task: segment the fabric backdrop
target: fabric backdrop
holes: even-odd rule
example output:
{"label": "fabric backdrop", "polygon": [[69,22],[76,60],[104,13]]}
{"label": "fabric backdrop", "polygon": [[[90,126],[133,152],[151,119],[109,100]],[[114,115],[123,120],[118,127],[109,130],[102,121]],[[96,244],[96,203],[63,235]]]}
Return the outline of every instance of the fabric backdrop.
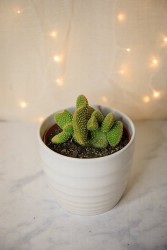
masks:
{"label": "fabric backdrop", "polygon": [[167,118],[167,0],[17,0],[0,1],[0,120],[24,120],[41,122],[45,116],[59,109],[74,105],[76,97],[81,93],[86,95],[90,103],[102,104],[106,106],[111,106],[124,112],[134,119],[151,119]]}

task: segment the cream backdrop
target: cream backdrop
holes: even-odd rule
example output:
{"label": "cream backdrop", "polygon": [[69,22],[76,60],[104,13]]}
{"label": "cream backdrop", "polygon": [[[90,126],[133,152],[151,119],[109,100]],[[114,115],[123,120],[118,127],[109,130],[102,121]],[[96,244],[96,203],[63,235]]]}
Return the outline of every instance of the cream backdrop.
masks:
{"label": "cream backdrop", "polygon": [[19,0],[0,0],[0,119],[15,120],[42,121],[43,117],[56,110],[73,105],[78,94],[82,93],[86,95],[91,103],[99,103],[119,109],[127,114],[133,119],[167,118],[167,0]]}

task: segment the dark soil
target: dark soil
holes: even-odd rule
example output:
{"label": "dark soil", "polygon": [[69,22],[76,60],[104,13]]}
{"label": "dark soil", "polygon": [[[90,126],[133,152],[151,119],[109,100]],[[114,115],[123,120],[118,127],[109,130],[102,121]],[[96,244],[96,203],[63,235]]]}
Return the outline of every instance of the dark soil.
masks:
{"label": "dark soil", "polygon": [[49,129],[45,132],[43,139],[44,143],[52,150],[58,153],[69,157],[78,158],[94,158],[103,157],[114,153],[120,150],[128,144],[129,140],[129,135],[127,130],[126,129],[125,127],[123,130],[123,135],[121,140],[119,144],[114,148],[109,145],[105,148],[104,149],[100,149],[94,148],[90,146],[82,146],[76,143],[72,138],[66,142],[61,144],[54,144],[51,142],[51,138],[62,131],[58,126],[59,125],[55,124]]}

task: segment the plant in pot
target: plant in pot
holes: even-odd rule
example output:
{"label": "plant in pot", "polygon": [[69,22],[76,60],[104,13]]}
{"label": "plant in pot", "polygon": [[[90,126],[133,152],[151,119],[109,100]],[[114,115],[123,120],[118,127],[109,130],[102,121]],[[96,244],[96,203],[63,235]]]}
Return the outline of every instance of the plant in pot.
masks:
{"label": "plant in pot", "polygon": [[103,213],[109,210],[115,206],[122,196],[127,184],[129,172],[133,157],[135,132],[134,124],[126,115],[116,110],[98,105],[90,106],[87,99],[84,95],[79,95],[76,101],[76,107],[72,107],[55,113],[46,118],[40,126],[38,135],[41,157],[43,161],[43,168],[46,174],[49,186],[55,195],[57,202],[65,209],[73,213],[83,215],[93,215]]}

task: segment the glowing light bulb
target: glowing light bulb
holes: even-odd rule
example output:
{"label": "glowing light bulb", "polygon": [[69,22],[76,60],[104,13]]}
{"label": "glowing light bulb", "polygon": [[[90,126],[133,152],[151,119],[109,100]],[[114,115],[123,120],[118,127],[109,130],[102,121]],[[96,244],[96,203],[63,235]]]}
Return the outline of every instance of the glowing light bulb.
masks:
{"label": "glowing light bulb", "polygon": [[54,57],[54,61],[58,63],[62,62],[62,57],[58,55],[55,55]]}
{"label": "glowing light bulb", "polygon": [[166,44],[167,42],[167,37],[164,37],[163,40]]}
{"label": "glowing light bulb", "polygon": [[57,32],[53,31],[50,33],[50,35],[53,39],[54,38],[57,36]]}
{"label": "glowing light bulb", "polygon": [[17,9],[16,12],[16,14],[20,15],[21,14],[21,10],[19,9]]}
{"label": "glowing light bulb", "polygon": [[150,101],[150,97],[148,96],[144,96],[143,99],[144,104],[145,103],[149,103]]}
{"label": "glowing light bulb", "polygon": [[42,123],[44,121],[44,117],[42,116],[38,116],[36,119],[37,122]]}
{"label": "glowing light bulb", "polygon": [[159,63],[159,62],[158,58],[154,57],[152,57],[150,61],[150,65],[148,65],[152,68],[158,67]]}
{"label": "glowing light bulb", "polygon": [[158,91],[154,90],[153,92],[153,96],[156,100],[157,99],[160,97],[160,91]]}
{"label": "glowing light bulb", "polygon": [[123,70],[119,70],[118,72],[120,75],[124,75],[125,73],[126,72],[122,69]]}
{"label": "glowing light bulb", "polygon": [[117,19],[119,22],[123,22],[126,18],[125,14],[121,13],[120,12],[117,16]]}
{"label": "glowing light bulb", "polygon": [[130,48],[126,48],[126,51],[129,52],[132,50]]}
{"label": "glowing light bulb", "polygon": [[24,101],[21,101],[19,104],[22,109],[23,107],[23,109],[27,107],[28,105],[28,103]]}
{"label": "glowing light bulb", "polygon": [[156,65],[158,64],[158,60],[157,59],[153,59],[152,62],[155,66]]}
{"label": "glowing light bulb", "polygon": [[62,78],[58,78],[57,80],[56,78],[56,82],[58,86],[63,86],[63,79]]}
{"label": "glowing light bulb", "polygon": [[102,96],[101,100],[105,103],[109,102],[108,101],[108,98],[106,96]]}

